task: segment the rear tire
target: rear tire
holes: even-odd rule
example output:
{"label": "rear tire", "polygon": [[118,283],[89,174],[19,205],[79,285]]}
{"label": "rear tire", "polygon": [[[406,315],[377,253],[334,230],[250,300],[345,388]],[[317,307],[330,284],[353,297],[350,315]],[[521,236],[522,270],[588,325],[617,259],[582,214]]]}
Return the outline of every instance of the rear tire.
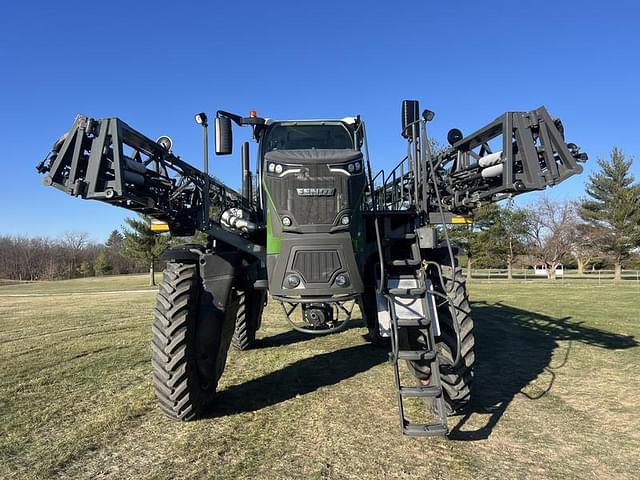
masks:
{"label": "rear tire", "polygon": [[[447,258],[441,265],[442,274],[445,285],[443,289],[438,276],[433,278],[434,285],[437,291],[448,294],[451,299],[456,313],[455,318],[452,314],[449,302],[442,298],[436,296],[436,303],[440,305],[437,310],[440,325],[441,335],[435,339],[440,361],[440,376],[447,415],[453,415],[462,413],[470,406],[475,361],[473,323],[466,285],[461,268],[456,265],[454,271]],[[418,379],[428,383],[431,373],[428,368],[415,362],[409,362],[409,367]],[[453,365],[456,350],[458,346],[456,331],[456,326],[460,334],[460,340],[461,346],[460,359],[457,365]]]}
{"label": "rear tire", "polygon": [[158,293],[152,329],[152,364],[155,393],[163,412],[172,419],[186,421],[200,417],[210,406],[225,365],[233,326],[231,314],[235,315],[236,304],[227,305],[226,315],[214,309],[211,296],[204,292],[196,264],[170,262],[165,269]]}
{"label": "rear tire", "polygon": [[[471,392],[474,375],[475,353],[474,349],[475,341],[473,332],[474,324],[472,319],[467,290],[462,270],[456,263],[455,272],[450,265],[445,264],[441,267],[446,290],[452,301],[456,314],[454,320],[448,301],[438,308],[438,315],[440,320],[441,334],[436,340],[437,345],[440,355],[441,382],[443,387],[443,392],[448,414],[452,415],[464,412],[469,406],[471,399]],[[458,346],[454,322],[455,321],[460,337],[460,359],[457,365],[453,366],[455,352]]]}
{"label": "rear tire", "polygon": [[262,290],[250,290],[243,292],[238,292],[238,306],[237,315],[234,332],[231,343],[236,350],[243,351],[251,348],[255,345],[256,333],[260,327],[262,314],[266,295],[266,291]]}

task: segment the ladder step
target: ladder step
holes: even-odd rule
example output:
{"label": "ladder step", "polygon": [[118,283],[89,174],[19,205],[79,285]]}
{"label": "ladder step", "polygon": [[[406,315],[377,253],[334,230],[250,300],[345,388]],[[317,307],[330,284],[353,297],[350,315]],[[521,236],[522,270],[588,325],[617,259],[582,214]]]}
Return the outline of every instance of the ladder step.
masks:
{"label": "ladder step", "polygon": [[392,295],[400,297],[419,298],[423,297],[426,292],[426,287],[413,287],[411,288],[392,288],[388,289],[388,293]]}
{"label": "ladder step", "polygon": [[441,436],[445,436],[448,432],[447,425],[439,422],[431,424],[421,424],[406,422],[403,428],[403,434],[409,436],[424,437]]}
{"label": "ladder step", "polygon": [[259,279],[254,282],[253,287],[255,289],[262,289],[266,290],[268,287],[268,282],[267,280]]}
{"label": "ladder step", "polygon": [[411,360],[415,361],[424,360],[432,360],[436,357],[437,353],[435,351],[419,350],[415,351],[407,350],[400,350],[397,354],[398,360]]}
{"label": "ladder step", "polygon": [[415,240],[416,236],[416,234],[415,233],[403,232],[391,232],[393,233],[388,234],[386,238],[390,240]]}
{"label": "ladder step", "polygon": [[387,217],[416,217],[417,215],[415,209],[406,209],[402,210],[378,210],[378,217],[382,218]]}
{"label": "ladder step", "polygon": [[400,394],[405,397],[436,397],[442,394],[442,389],[440,386],[430,385],[429,386],[407,387],[400,387]]}
{"label": "ladder step", "polygon": [[410,266],[416,266],[420,264],[422,260],[420,259],[415,259],[411,259],[391,260],[388,264],[395,267]]}
{"label": "ladder step", "polygon": [[408,318],[404,319],[398,318],[396,321],[398,327],[409,328],[413,327],[418,328],[426,328],[431,324],[431,320],[429,318],[421,317],[419,318]]}

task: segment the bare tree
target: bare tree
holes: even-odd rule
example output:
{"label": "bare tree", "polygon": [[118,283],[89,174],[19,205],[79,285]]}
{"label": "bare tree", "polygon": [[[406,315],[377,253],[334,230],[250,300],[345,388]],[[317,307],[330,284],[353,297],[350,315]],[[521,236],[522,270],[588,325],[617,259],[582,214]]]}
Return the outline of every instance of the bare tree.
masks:
{"label": "bare tree", "polygon": [[529,250],[532,256],[546,267],[548,279],[556,280],[556,270],[566,255],[571,253],[574,245],[577,233],[577,215],[573,204],[568,202],[556,202],[543,195],[534,206],[527,209],[527,215]]}
{"label": "bare tree", "polygon": [[82,252],[89,243],[89,234],[85,232],[69,231],[63,235],[62,243],[67,247],[70,255],[69,270],[69,278],[73,277],[79,265],[79,259]]}
{"label": "bare tree", "polygon": [[608,233],[601,228],[585,223],[578,223],[576,226],[576,233],[572,252],[577,262],[578,274],[583,275],[586,267],[597,259],[603,257],[603,251],[602,246]]}

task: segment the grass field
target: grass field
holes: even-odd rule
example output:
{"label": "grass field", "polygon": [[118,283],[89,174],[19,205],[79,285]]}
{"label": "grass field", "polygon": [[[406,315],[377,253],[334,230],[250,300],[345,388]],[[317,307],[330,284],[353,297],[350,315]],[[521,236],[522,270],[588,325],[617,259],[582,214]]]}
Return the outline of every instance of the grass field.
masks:
{"label": "grass field", "polygon": [[[99,292],[110,292],[126,290],[147,290],[154,287],[149,287],[149,274],[142,275],[134,274],[109,277],[90,277],[83,279],[49,281],[31,282],[14,282],[0,281],[0,296],[49,295],[63,295],[79,293],[83,294]],[[162,275],[157,273],[155,277],[156,281],[160,281]]]}
{"label": "grass field", "polygon": [[162,416],[154,401],[150,378],[149,329],[154,293],[146,290],[146,276],[126,277],[1,286],[0,296],[0,478],[261,478],[274,479],[297,478],[416,478],[551,478],[566,479],[637,478],[640,470],[640,349],[636,340],[640,335],[640,289],[635,285],[584,285],[537,283],[472,283],[470,290],[475,309],[477,357],[476,395],[470,415],[451,419],[451,440],[401,438],[391,371],[384,352],[363,341],[364,328],[353,328],[337,335],[310,338],[290,332],[275,305],[269,305],[257,349],[242,353],[232,352],[220,388],[218,405],[207,419],[185,424],[173,423]]}

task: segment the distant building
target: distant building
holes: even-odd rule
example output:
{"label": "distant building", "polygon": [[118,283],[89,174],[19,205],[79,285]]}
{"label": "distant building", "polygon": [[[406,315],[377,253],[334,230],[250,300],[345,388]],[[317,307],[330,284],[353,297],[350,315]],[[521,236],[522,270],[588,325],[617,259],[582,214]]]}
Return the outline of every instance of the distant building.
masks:
{"label": "distant building", "polygon": [[[541,276],[548,277],[548,272],[547,268],[545,264],[535,264],[534,267],[534,274],[537,276]],[[556,267],[555,274],[556,272],[556,277],[560,277],[563,276],[564,272],[564,268],[562,264],[560,264]]]}

